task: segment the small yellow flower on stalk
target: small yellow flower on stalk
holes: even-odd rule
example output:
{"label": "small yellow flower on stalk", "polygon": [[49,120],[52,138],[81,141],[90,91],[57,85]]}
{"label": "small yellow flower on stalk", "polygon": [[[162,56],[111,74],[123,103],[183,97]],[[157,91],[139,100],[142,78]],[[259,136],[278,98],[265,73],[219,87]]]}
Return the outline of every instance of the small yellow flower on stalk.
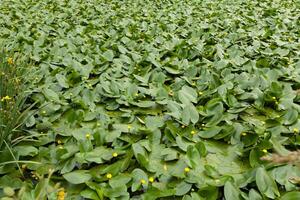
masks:
{"label": "small yellow flower on stalk", "polygon": [[192,86],[195,86],[197,84],[194,82],[192,82]]}
{"label": "small yellow flower on stalk", "polygon": [[61,149],[65,148],[62,146],[57,147],[60,149]]}
{"label": "small yellow flower on stalk", "polygon": [[139,94],[137,93],[135,93],[135,96],[139,96]]}
{"label": "small yellow flower on stalk", "polygon": [[114,157],[117,157],[118,155],[119,154],[115,152],[111,155]]}
{"label": "small yellow flower on stalk", "polygon": [[65,192],[63,187],[58,193],[57,196],[57,200],[64,200],[65,198]]}
{"label": "small yellow flower on stalk", "polygon": [[7,96],[6,96],[1,99],[2,103],[4,100],[10,101],[9,100],[13,99],[11,97]]}
{"label": "small yellow flower on stalk", "polygon": [[185,125],[182,125],[181,128],[185,128]]}
{"label": "small yellow flower on stalk", "polygon": [[149,180],[149,182],[153,183],[154,182],[154,178],[152,177],[150,177]]}
{"label": "small yellow flower on stalk", "polygon": [[187,168],[184,168],[184,170],[186,173],[190,172],[190,168],[189,167],[185,167]]}
{"label": "small yellow flower on stalk", "polygon": [[8,64],[12,65],[13,63],[13,58],[9,57],[7,60]]}
{"label": "small yellow flower on stalk", "polygon": [[112,175],[113,174],[110,173],[106,174],[106,178],[109,179],[113,178],[112,177]]}
{"label": "small yellow flower on stalk", "polygon": [[299,133],[299,129],[298,128],[294,128],[293,131],[295,134]]}
{"label": "small yellow flower on stalk", "polygon": [[175,95],[174,94],[172,90],[170,90],[168,94],[171,96]]}
{"label": "small yellow flower on stalk", "polygon": [[140,182],[141,184],[145,184],[147,182],[143,179],[141,179]]}
{"label": "small yellow flower on stalk", "polygon": [[196,134],[196,133],[193,129],[191,132],[192,135]]}
{"label": "small yellow flower on stalk", "polygon": [[88,133],[84,136],[88,139],[90,139],[90,136],[92,136]]}
{"label": "small yellow flower on stalk", "polygon": [[46,111],[44,110],[43,109],[42,114],[46,114]]}
{"label": "small yellow flower on stalk", "polygon": [[242,136],[246,136],[247,134],[248,133],[244,132],[243,131]]}
{"label": "small yellow flower on stalk", "polygon": [[264,153],[268,153],[267,149],[263,149],[262,152]]}
{"label": "small yellow flower on stalk", "polygon": [[198,94],[201,95],[203,95],[203,92],[200,91]]}
{"label": "small yellow flower on stalk", "polygon": [[133,127],[130,125],[128,125],[127,128],[130,129]]}
{"label": "small yellow flower on stalk", "polygon": [[273,96],[272,99],[275,100],[276,100],[276,97]]}
{"label": "small yellow flower on stalk", "polygon": [[61,140],[57,140],[57,144],[62,144],[62,141]]}

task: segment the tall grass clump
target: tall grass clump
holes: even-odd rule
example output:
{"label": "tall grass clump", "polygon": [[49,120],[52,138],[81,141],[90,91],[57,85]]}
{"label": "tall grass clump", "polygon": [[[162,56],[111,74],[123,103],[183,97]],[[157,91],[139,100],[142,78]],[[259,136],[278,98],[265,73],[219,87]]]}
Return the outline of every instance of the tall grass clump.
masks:
{"label": "tall grass clump", "polygon": [[0,53],[0,165],[2,166],[6,163],[16,163],[19,168],[17,154],[16,156],[12,147],[13,143],[12,141],[16,138],[19,138],[23,136],[25,132],[22,130],[25,119],[27,117],[29,108],[26,109],[25,102],[28,95],[26,90],[28,77],[28,73],[26,73],[26,61],[16,54],[15,54],[2,50]]}

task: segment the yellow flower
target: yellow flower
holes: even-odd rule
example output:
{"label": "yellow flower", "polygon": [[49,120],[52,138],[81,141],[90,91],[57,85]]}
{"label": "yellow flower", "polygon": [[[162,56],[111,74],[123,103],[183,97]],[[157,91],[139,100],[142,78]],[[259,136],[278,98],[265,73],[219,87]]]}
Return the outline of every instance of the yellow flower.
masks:
{"label": "yellow flower", "polygon": [[193,131],[191,131],[191,134],[194,135],[196,133],[193,129]]}
{"label": "yellow flower", "polygon": [[63,187],[58,193],[57,196],[57,200],[64,200],[65,198],[65,192]]}
{"label": "yellow flower", "polygon": [[119,154],[115,152],[111,155],[114,157],[117,157],[118,155]]}
{"label": "yellow flower", "polygon": [[201,95],[204,93],[200,91],[198,94]]}
{"label": "yellow flower", "polygon": [[267,149],[263,149],[262,152],[264,153],[268,153]]}
{"label": "yellow flower", "polygon": [[61,149],[65,148],[62,146],[57,147],[60,149]]}
{"label": "yellow flower", "polygon": [[127,128],[130,129],[133,127],[130,125],[128,125]]}
{"label": "yellow flower", "polygon": [[12,65],[13,63],[13,58],[9,57],[7,60],[8,64]]}
{"label": "yellow flower", "polygon": [[136,93],[135,92],[135,96],[138,96],[140,94]]}
{"label": "yellow flower", "polygon": [[149,182],[153,183],[154,182],[154,178],[152,177],[150,177],[149,180]]}
{"label": "yellow flower", "polygon": [[88,139],[90,139],[90,136],[92,136],[88,133],[84,136]]}
{"label": "yellow flower", "polygon": [[246,136],[247,134],[248,133],[244,132],[243,131],[242,136]]}
{"label": "yellow flower", "polygon": [[185,125],[182,125],[181,128],[185,128]]}
{"label": "yellow flower", "polygon": [[194,82],[192,82],[192,86],[195,86],[197,84]]}
{"label": "yellow flower", "polygon": [[184,170],[186,173],[190,172],[190,168],[189,167],[185,167],[187,168],[184,168]]}
{"label": "yellow flower", "polygon": [[62,144],[62,141],[61,140],[57,140],[57,144]]}
{"label": "yellow flower", "polygon": [[6,96],[1,99],[2,103],[4,100],[8,100],[6,101],[13,99],[11,97],[7,96]]}
{"label": "yellow flower", "polygon": [[46,114],[46,111],[44,110],[43,109],[42,114]]}
{"label": "yellow flower", "polygon": [[143,179],[141,179],[140,182],[141,184],[145,184],[147,182]]}
{"label": "yellow flower", "polygon": [[294,128],[293,131],[295,133],[299,133],[299,129],[298,128]]}
{"label": "yellow flower", "polygon": [[272,99],[275,100],[276,100],[276,97],[273,96]]}
{"label": "yellow flower", "polygon": [[113,178],[112,177],[112,174],[108,173],[107,175],[106,173],[106,178],[109,179]]}

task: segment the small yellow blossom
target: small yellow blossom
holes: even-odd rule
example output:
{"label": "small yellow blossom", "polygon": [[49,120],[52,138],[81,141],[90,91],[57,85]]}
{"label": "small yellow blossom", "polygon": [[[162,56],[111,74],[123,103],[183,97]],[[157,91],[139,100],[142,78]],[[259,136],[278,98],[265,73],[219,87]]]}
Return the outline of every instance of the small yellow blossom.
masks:
{"label": "small yellow blossom", "polygon": [[92,87],[92,84],[88,84],[88,87]]}
{"label": "small yellow blossom", "polygon": [[135,92],[135,96],[138,96],[140,94],[136,93]]}
{"label": "small yellow blossom", "polygon": [[200,91],[198,94],[201,95],[203,95],[203,92]]}
{"label": "small yellow blossom", "polygon": [[128,125],[127,128],[130,129],[133,127],[130,125]]}
{"label": "small yellow blossom", "polygon": [[106,178],[109,179],[113,178],[112,177],[112,174],[108,173],[107,175],[106,173]]}
{"label": "small yellow blossom", "polygon": [[89,139],[91,135],[88,133],[84,136],[88,139]]}
{"label": "small yellow blossom", "polygon": [[119,154],[115,152],[111,155],[114,157],[117,157],[118,155]]}
{"label": "small yellow blossom", "polygon": [[264,126],[266,124],[263,120],[262,123]]}
{"label": "small yellow blossom", "polygon": [[193,129],[191,132],[192,136],[193,135],[196,133]]}
{"label": "small yellow blossom", "polygon": [[65,192],[63,187],[58,193],[57,196],[57,200],[64,200],[65,198]]}
{"label": "small yellow blossom", "polygon": [[11,97],[7,96],[3,97],[1,100],[2,102],[6,100],[8,101],[12,99]]}
{"label": "small yellow blossom", "polygon": [[62,144],[62,141],[61,140],[57,140],[57,144]]}
{"label": "small yellow blossom", "polygon": [[246,136],[247,134],[248,133],[244,132],[243,131],[242,136]]}
{"label": "small yellow blossom", "polygon": [[185,167],[187,168],[184,168],[184,170],[186,173],[190,172],[190,168],[189,167]]}
{"label": "small yellow blossom", "polygon": [[46,114],[46,111],[44,110],[43,109],[42,114]]}
{"label": "small yellow blossom", "polygon": [[25,164],[24,164],[20,167],[23,169],[24,169],[28,166]]}
{"label": "small yellow blossom", "polygon": [[276,100],[276,97],[273,96],[272,99],[275,100]]}
{"label": "small yellow blossom", "polygon": [[195,86],[197,84],[194,82],[192,82],[192,86]]}
{"label": "small yellow blossom", "polygon": [[7,60],[8,64],[12,65],[13,63],[13,58],[9,57]]}
{"label": "small yellow blossom", "polygon": [[147,182],[143,179],[141,179],[140,182],[141,184],[145,184]]}
{"label": "small yellow blossom", "polygon": [[185,128],[185,125],[182,125],[181,128]]}
{"label": "small yellow blossom", "polygon": [[149,182],[153,183],[154,182],[154,178],[152,177],[150,177],[149,180]]}
{"label": "small yellow blossom", "polygon": [[65,148],[62,146],[57,147],[60,149],[61,149]]}
{"label": "small yellow blossom", "polygon": [[293,131],[295,133],[299,133],[299,129],[298,128],[294,128]]}
{"label": "small yellow blossom", "polygon": [[263,149],[262,152],[264,153],[268,153],[267,149]]}
{"label": "small yellow blossom", "polygon": [[215,181],[217,184],[221,182],[219,181],[221,180],[217,179]]}
{"label": "small yellow blossom", "polygon": [[102,125],[98,122],[96,125],[98,127]]}

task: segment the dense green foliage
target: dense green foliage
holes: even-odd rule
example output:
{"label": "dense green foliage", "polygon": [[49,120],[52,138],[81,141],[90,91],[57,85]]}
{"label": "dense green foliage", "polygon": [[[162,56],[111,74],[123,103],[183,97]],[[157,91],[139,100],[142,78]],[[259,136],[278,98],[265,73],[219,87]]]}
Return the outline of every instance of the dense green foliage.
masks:
{"label": "dense green foliage", "polygon": [[[30,110],[26,124],[29,140],[22,141],[14,147],[15,154],[22,160],[34,161],[41,164],[30,163],[23,167],[24,175],[32,173],[43,182],[23,199],[49,198],[56,199],[54,183],[60,182],[67,192],[66,199],[158,199],[176,199],[193,200],[202,199],[251,200],[283,198],[291,199],[299,197],[298,186],[289,179],[300,176],[300,170],[295,166],[267,164],[259,158],[274,151],[284,155],[298,147],[300,123],[300,40],[300,5],[299,1],[285,0],[250,1],[242,0],[205,1],[187,0],[159,1],[135,0],[88,1],[70,0],[10,1],[2,0],[0,7],[0,40],[8,50],[21,52],[23,56],[33,61],[36,66],[36,74],[30,85],[32,93],[27,103],[37,103]],[[16,190],[26,184],[33,188],[36,183],[30,176],[25,179],[10,165],[0,166],[0,187],[9,186]],[[45,180],[50,172],[52,178]]]}

